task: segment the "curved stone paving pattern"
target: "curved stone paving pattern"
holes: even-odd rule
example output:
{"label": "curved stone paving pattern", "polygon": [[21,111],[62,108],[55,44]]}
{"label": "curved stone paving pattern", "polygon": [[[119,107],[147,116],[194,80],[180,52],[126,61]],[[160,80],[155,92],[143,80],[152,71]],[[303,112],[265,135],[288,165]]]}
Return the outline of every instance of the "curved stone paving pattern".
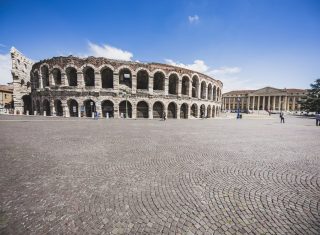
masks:
{"label": "curved stone paving pattern", "polygon": [[[7,234],[157,234],[310,234],[320,234],[320,168],[319,145],[320,129],[313,126],[313,120],[288,118],[288,124],[281,126],[277,120],[197,120],[160,122],[151,120],[147,121],[107,120],[92,121],[72,119],[67,122],[59,122],[49,118],[38,123],[35,117],[24,117],[31,122],[4,122],[0,117],[0,133],[15,133],[10,136],[6,135],[1,137],[1,159],[0,180],[1,190],[0,233]],[[32,133],[29,137],[17,133]]]}

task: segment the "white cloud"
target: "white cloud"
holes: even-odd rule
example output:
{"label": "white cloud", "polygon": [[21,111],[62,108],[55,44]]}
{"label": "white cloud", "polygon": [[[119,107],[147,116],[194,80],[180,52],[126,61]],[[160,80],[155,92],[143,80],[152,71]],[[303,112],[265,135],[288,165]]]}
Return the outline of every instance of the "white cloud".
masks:
{"label": "white cloud", "polygon": [[165,61],[167,64],[180,67],[185,68],[196,71],[203,73],[207,72],[209,68],[205,63],[204,61],[200,60],[195,60],[193,64],[185,64],[178,62],[176,62],[170,59],[165,59]]}
{"label": "white cloud", "polygon": [[215,69],[211,71],[214,75],[225,74],[236,74],[240,72],[241,72],[241,68],[237,67],[220,67],[222,68]]}
{"label": "white cloud", "polygon": [[0,84],[6,84],[10,82],[12,82],[11,67],[11,57],[10,53],[6,54],[0,54]]}
{"label": "white cloud", "polygon": [[195,16],[188,16],[189,23],[193,24],[191,23],[197,23],[199,20],[199,16],[197,15],[193,15]]}
{"label": "white cloud", "polygon": [[127,61],[131,61],[133,56],[133,55],[131,52],[125,51],[121,49],[113,47],[109,45],[105,44],[101,46],[90,42],[88,42],[89,49],[89,53],[94,56],[101,57],[105,57],[105,58],[121,60]]}

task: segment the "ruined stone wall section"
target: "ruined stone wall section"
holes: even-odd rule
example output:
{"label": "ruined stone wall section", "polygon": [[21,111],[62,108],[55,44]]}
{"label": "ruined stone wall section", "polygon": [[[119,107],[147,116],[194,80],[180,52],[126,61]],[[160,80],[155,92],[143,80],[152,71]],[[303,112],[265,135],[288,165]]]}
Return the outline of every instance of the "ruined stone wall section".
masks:
{"label": "ruined stone wall section", "polygon": [[23,110],[23,96],[26,95],[30,95],[31,91],[31,85],[30,72],[34,63],[32,63],[34,62],[23,55],[23,54],[13,47],[10,50],[12,62],[12,69],[11,71],[13,79],[13,96],[15,111],[15,113],[19,113],[21,114]]}

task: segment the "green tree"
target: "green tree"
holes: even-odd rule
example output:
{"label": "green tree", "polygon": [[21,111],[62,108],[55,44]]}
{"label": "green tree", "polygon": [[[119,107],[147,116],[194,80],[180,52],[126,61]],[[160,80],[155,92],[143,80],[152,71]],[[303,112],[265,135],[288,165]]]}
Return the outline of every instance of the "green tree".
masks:
{"label": "green tree", "polygon": [[308,89],[308,93],[306,97],[301,100],[301,108],[309,112],[320,112],[320,78],[319,78],[312,84],[310,84],[311,89]]}

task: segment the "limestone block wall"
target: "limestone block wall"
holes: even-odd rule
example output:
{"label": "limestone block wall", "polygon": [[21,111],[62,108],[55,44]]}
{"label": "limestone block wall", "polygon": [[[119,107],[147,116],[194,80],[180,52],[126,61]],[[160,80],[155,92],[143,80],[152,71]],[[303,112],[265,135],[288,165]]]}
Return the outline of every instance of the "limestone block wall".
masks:
{"label": "limestone block wall", "polygon": [[[33,64],[32,60],[29,59],[16,49],[13,46],[10,51],[12,60],[12,71],[11,69],[13,80],[13,98],[14,102],[15,114],[22,114],[23,112],[24,102],[23,97],[27,95],[30,95],[31,91],[31,87],[30,72],[32,68]],[[29,97],[26,98],[29,99]]]}
{"label": "limestone block wall", "polygon": [[[110,115],[116,118],[124,115],[124,100],[126,105],[126,116],[129,108],[131,118],[148,118],[159,117],[160,110],[172,118],[209,117],[216,117],[221,109],[222,82],[206,75],[188,69],[157,63],[143,63],[113,60],[95,57],[81,58],[69,56],[67,57],[56,57],[40,61],[32,65],[31,70],[23,72],[19,69],[13,70],[13,74],[19,74],[16,79],[17,106],[22,113],[39,114],[65,116],[85,116],[90,117],[92,112],[96,111],[103,115]],[[17,86],[22,79],[29,81],[32,87]],[[30,98],[28,105],[21,99],[26,93]],[[12,54],[14,59],[23,58],[21,53],[16,52]]]}

